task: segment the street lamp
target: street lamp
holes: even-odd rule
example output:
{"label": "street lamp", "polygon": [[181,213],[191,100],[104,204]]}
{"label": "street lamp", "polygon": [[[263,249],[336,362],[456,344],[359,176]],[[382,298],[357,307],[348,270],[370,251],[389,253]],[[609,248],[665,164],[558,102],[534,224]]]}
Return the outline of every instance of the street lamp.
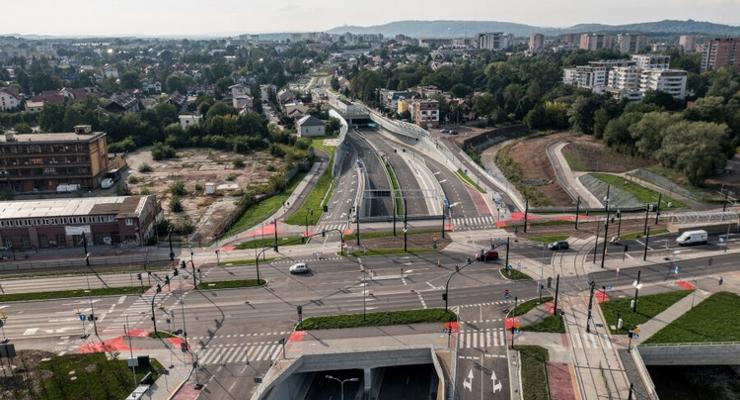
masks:
{"label": "street lamp", "polygon": [[359,379],[355,377],[342,380],[331,375],[325,375],[325,378],[329,380],[333,380],[339,382],[340,384],[341,400],[344,400],[344,391],[343,387],[346,382],[357,382]]}
{"label": "street lamp", "polygon": [[638,294],[643,285],[640,282],[641,274],[641,270],[638,270],[638,274],[636,280],[634,281],[632,285],[635,289],[635,292],[634,297],[632,301],[632,309],[633,313],[636,313],[637,311]]}
{"label": "street lamp", "polygon": [[217,249],[216,248],[215,253],[217,260],[217,266],[220,266],[220,256],[219,258],[220,251],[221,250]]}
{"label": "street lamp", "polygon": [[313,212],[313,209],[308,207],[305,219],[305,233],[304,237],[306,237],[307,238],[309,234],[308,231],[308,226],[309,216],[312,216]]}
{"label": "street lamp", "polygon": [[472,264],[472,260],[468,257],[466,264],[462,266],[464,267],[458,267],[460,266],[456,265],[456,270],[451,273],[446,282],[445,287],[445,293],[443,293],[443,299],[445,302],[445,310],[447,313],[448,309],[448,300],[449,284],[453,276],[459,272],[464,268]]}
{"label": "street lamp", "polygon": [[151,307],[152,315],[151,319],[152,319],[155,336],[159,336],[158,334],[156,322],[155,311],[154,309],[156,296],[161,292],[161,285],[157,283],[156,290],[154,296],[152,296]]}

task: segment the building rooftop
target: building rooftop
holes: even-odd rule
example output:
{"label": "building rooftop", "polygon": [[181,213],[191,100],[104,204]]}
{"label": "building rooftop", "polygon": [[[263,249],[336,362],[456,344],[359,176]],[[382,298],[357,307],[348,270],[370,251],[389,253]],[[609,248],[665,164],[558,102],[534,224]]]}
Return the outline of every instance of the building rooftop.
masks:
{"label": "building rooftop", "polygon": [[323,121],[311,115],[306,115],[297,122],[297,125],[302,126],[324,126],[325,124]]}
{"label": "building rooftop", "polygon": [[47,143],[70,142],[88,142],[105,135],[105,132],[94,132],[87,134],[81,134],[74,132],[66,132],[64,133],[44,133],[22,134],[13,134],[13,141],[8,141],[7,135],[0,135],[0,144],[9,143]]}
{"label": "building rooftop", "polygon": [[50,217],[87,216],[94,215],[109,215],[113,214],[119,217],[134,217],[138,216],[147,200],[150,196],[120,196],[118,197],[98,197],[39,200],[11,201],[0,202],[0,220],[7,219]]}

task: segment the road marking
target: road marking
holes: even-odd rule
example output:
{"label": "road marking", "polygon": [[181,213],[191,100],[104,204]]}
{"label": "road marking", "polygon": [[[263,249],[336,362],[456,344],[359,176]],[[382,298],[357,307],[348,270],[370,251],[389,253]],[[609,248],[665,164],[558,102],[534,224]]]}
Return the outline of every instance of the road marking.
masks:
{"label": "road marking", "polygon": [[27,328],[23,335],[26,336],[33,335],[40,329],[38,328],[29,328],[28,330]]}
{"label": "road marking", "polygon": [[498,382],[495,372],[496,371],[492,371],[491,377],[492,385],[492,392],[494,393],[498,392],[502,390],[502,384],[499,380]]}
{"label": "road marking", "polygon": [[124,300],[125,301],[127,297],[128,296],[125,295],[121,296],[118,300],[118,304],[123,304]]}
{"label": "road marking", "polygon": [[468,389],[467,390],[472,392],[472,382],[474,377],[472,368],[471,368],[467,377],[463,382],[463,385],[464,389]]}
{"label": "road marking", "polygon": [[421,304],[424,309],[427,309],[427,306],[423,297],[422,298],[422,294],[419,292],[417,292],[417,295]]}

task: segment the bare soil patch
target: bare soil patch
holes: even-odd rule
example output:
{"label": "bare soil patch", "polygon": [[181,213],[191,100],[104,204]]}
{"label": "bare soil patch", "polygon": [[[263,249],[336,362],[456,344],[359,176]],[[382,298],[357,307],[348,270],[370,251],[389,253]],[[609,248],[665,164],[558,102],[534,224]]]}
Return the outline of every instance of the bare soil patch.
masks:
{"label": "bare soil patch", "polygon": [[[199,229],[198,237],[213,237],[213,231],[220,229],[238,208],[235,202],[244,191],[253,190],[259,194],[271,177],[284,169],[284,161],[265,152],[257,152],[245,155],[210,149],[182,149],[177,152],[177,158],[155,161],[147,148],[126,155],[130,170],[127,179],[129,188],[133,194],[156,194],[161,203],[166,217],[175,224],[188,224]],[[183,212],[173,212],[170,208],[170,202],[173,196],[169,186],[178,181],[183,182],[187,193],[178,197],[183,207]],[[213,183],[217,189],[214,195],[205,195],[206,183]],[[140,172],[140,167],[145,164],[151,167],[152,172]],[[200,221],[204,217],[209,220]]]}

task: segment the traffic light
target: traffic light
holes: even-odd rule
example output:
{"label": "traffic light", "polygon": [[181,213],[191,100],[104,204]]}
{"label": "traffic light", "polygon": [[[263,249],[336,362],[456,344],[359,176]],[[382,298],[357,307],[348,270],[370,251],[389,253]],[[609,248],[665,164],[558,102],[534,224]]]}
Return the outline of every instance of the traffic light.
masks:
{"label": "traffic light", "polygon": [[173,272],[173,276],[178,276],[179,273],[177,269],[174,269]]}
{"label": "traffic light", "polygon": [[442,300],[445,301],[446,301],[448,297],[447,294],[448,293],[442,293]]}
{"label": "traffic light", "polygon": [[321,233],[322,237],[325,237],[326,235],[326,231],[324,230],[323,229]]}
{"label": "traffic light", "polygon": [[181,346],[180,344],[181,350],[184,354],[185,353],[189,350],[188,349],[187,343],[183,342],[181,342]]}
{"label": "traffic light", "polygon": [[160,284],[157,284],[156,288],[156,292],[158,293],[161,292],[162,288]]}
{"label": "traffic light", "polygon": [[137,273],[137,279],[141,281],[142,279],[142,275],[141,273]]}
{"label": "traffic light", "polygon": [[167,274],[165,277],[165,284],[169,286],[170,284],[170,278]]}
{"label": "traffic light", "polygon": [[324,205],[323,208],[323,212],[328,212],[328,205]]}
{"label": "traffic light", "polygon": [[186,262],[183,260],[181,260],[181,268],[185,269],[186,267]]}

